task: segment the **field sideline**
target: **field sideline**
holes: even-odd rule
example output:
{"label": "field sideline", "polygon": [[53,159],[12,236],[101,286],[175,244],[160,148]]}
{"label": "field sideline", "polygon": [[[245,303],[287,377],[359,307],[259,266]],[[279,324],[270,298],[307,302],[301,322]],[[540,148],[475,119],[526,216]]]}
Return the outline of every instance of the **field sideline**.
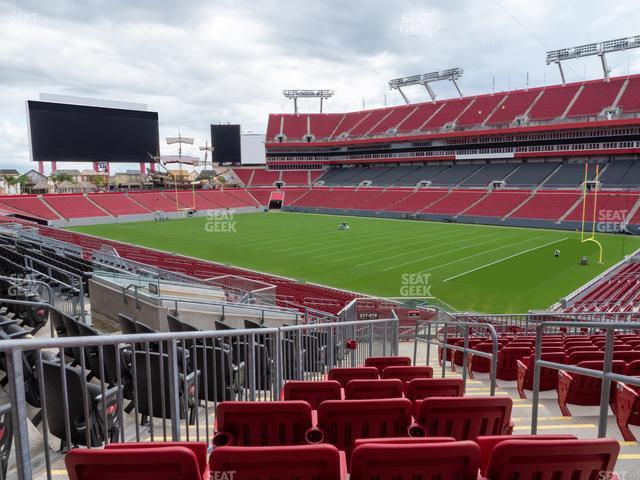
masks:
{"label": "field sideline", "polygon": [[[577,232],[458,224],[452,224],[295,213],[271,212],[239,215],[211,220],[205,217],[161,222],[143,222],[75,227],[71,230],[154,248],[375,295],[394,297],[423,293],[422,282],[428,277],[430,293],[460,310],[499,313],[520,313],[532,309],[544,309],[577,288],[628,254],[640,248],[640,237],[602,234],[597,237],[604,247],[604,264],[597,264],[596,246],[592,243],[581,244]],[[350,231],[338,231],[337,226],[344,219],[351,226]],[[578,261],[584,255],[589,256],[590,264],[582,267]],[[556,247],[561,250],[561,258],[553,258]]]}

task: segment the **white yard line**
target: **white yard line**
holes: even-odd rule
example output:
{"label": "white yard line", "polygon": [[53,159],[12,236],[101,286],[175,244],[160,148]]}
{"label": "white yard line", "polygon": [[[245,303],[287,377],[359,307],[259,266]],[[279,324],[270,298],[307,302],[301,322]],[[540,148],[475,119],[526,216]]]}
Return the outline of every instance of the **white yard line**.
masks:
{"label": "white yard line", "polygon": [[[384,262],[390,259],[401,257],[409,255],[413,255],[419,252],[422,252],[436,248],[442,247],[441,243],[434,245],[430,242],[421,248],[413,249],[397,254],[389,256],[386,256],[355,265],[359,267],[376,263]],[[467,241],[475,236],[476,234],[472,232],[471,234],[462,238],[458,237],[455,237],[459,239],[453,242],[448,242],[447,245],[455,244]],[[437,239],[441,239],[449,237],[451,233],[447,232],[443,235],[438,235]],[[405,244],[395,248],[404,248],[408,245],[413,245],[411,244]],[[482,238],[487,235],[483,235],[475,238]],[[368,252],[369,256],[372,252]]]}
{"label": "white yard line", "polygon": [[510,259],[526,253],[558,243],[569,239],[569,236],[561,239],[539,246],[522,251],[517,253],[495,261],[480,266],[467,271],[445,279],[442,281],[445,282],[457,278],[482,269]]}
{"label": "white yard line", "polygon": [[538,237],[530,238],[512,244],[499,246],[495,248],[464,257],[429,268],[417,273],[431,272],[430,271],[440,268],[472,258],[474,258],[491,252],[508,248],[535,240],[541,239],[545,237],[541,236]]}
{"label": "white yard line", "polygon": [[[382,269],[382,271],[387,271],[395,269],[403,266],[421,262],[425,260],[449,254],[458,251],[476,247],[485,244],[494,242],[498,240],[503,240],[508,238],[517,237],[517,234],[509,237],[498,238],[494,238],[488,241],[466,245],[460,248],[443,252],[433,255],[423,257],[410,261],[398,264]],[[499,233],[492,233],[484,236],[485,238],[490,237],[499,237],[503,234]],[[481,238],[482,236],[476,238]]]}

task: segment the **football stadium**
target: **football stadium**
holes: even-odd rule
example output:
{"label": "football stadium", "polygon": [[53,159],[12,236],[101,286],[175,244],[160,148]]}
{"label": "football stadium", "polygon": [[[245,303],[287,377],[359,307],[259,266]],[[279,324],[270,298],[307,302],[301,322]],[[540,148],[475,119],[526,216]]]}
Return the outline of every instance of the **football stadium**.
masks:
{"label": "football stadium", "polygon": [[[403,1],[385,22],[359,6],[319,2],[316,19],[296,5],[276,1],[283,17],[260,5],[199,4],[189,13],[162,6],[123,6],[121,12],[83,12],[71,3],[57,10],[40,3],[0,5],[8,20],[0,38],[7,46],[5,89],[10,96],[0,126],[0,238],[0,479],[141,480],[428,480],[640,480],[640,36],[634,34],[634,2],[623,2],[605,18],[578,1],[567,7],[576,20],[522,0],[486,2],[487,24],[471,20],[478,5],[461,0],[422,8]],[[451,8],[468,20],[469,38],[453,42]],[[517,80],[514,69],[525,67],[545,76]],[[35,52],[29,68],[16,54],[31,49]],[[214,67],[194,56],[211,49]],[[329,32],[336,33],[325,46],[313,32]],[[64,48],[51,50],[56,38],[65,38]]]}

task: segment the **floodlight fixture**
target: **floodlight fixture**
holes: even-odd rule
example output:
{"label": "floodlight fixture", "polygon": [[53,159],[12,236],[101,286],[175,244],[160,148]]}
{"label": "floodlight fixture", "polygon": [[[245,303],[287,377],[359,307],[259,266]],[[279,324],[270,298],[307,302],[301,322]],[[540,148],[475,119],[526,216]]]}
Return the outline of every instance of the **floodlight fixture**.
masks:
{"label": "floodlight fixture", "polygon": [[204,146],[199,146],[199,150],[205,152],[204,155],[204,170],[208,169],[207,168],[207,161],[208,153],[211,152],[212,160],[212,164],[214,167],[213,162],[213,153],[215,149],[214,145],[209,146],[208,141],[206,141]]}
{"label": "floodlight fixture", "polygon": [[388,83],[390,89],[397,89],[407,104],[411,103],[402,88],[415,85],[423,85],[431,97],[432,101],[435,101],[436,96],[430,85],[433,82],[448,80],[452,82],[461,98],[462,94],[457,81],[464,73],[464,69],[459,67],[450,69],[405,77],[390,80]]}
{"label": "floodlight fixture", "polygon": [[298,109],[297,98],[320,98],[320,114],[323,110],[323,100],[331,98],[335,94],[335,90],[323,89],[314,90],[292,89],[289,90],[283,90],[282,93],[285,98],[292,99],[294,103],[294,113],[297,114],[298,113]]}
{"label": "floodlight fixture", "polygon": [[561,62],[567,60],[596,55],[600,57],[605,80],[609,78],[609,74],[611,70],[608,66],[606,59],[605,54],[640,47],[640,35],[622,38],[596,43],[587,44],[574,47],[548,51],[546,54],[546,64],[557,63],[563,84],[565,84],[565,77]]}

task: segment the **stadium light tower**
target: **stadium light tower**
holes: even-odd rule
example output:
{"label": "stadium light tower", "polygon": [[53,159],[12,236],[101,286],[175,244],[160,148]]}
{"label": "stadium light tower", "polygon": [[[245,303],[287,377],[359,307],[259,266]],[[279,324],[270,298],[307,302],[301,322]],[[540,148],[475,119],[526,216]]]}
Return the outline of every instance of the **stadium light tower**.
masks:
{"label": "stadium light tower", "polygon": [[609,74],[611,70],[608,66],[606,59],[605,54],[640,47],[640,35],[637,36],[617,39],[596,43],[587,44],[574,47],[548,51],[546,54],[546,64],[557,63],[561,77],[562,83],[565,84],[565,77],[561,61],[596,55],[600,57],[605,80],[609,78]]}
{"label": "stadium light tower", "polygon": [[182,157],[182,145],[185,144],[193,145],[194,141],[194,138],[190,138],[182,137],[179,133],[178,137],[166,137],[166,141],[168,145],[176,144],[177,142],[178,146],[178,151],[179,157]]}
{"label": "stadium light tower", "polygon": [[388,83],[390,89],[397,89],[407,104],[411,103],[402,89],[402,88],[414,85],[423,85],[429,94],[432,100],[435,101],[436,96],[431,87],[430,84],[437,81],[451,80],[461,98],[463,96],[458,84],[457,81],[463,74],[463,68],[453,68],[445,70],[433,72],[390,80]]}
{"label": "stadium light tower", "polygon": [[323,100],[331,98],[335,94],[335,90],[322,89],[320,90],[283,90],[282,92],[285,97],[293,100],[294,104],[294,113],[298,114],[298,107],[297,98],[320,98],[320,114],[323,110]]}
{"label": "stadium light tower", "polygon": [[212,166],[214,166],[213,159],[213,153],[215,149],[215,146],[211,145],[211,146],[208,145],[208,141],[206,141],[204,146],[200,146],[198,150],[203,151],[205,152],[204,163],[204,169],[206,172],[207,168],[207,157],[209,152],[211,152],[212,160]]}

